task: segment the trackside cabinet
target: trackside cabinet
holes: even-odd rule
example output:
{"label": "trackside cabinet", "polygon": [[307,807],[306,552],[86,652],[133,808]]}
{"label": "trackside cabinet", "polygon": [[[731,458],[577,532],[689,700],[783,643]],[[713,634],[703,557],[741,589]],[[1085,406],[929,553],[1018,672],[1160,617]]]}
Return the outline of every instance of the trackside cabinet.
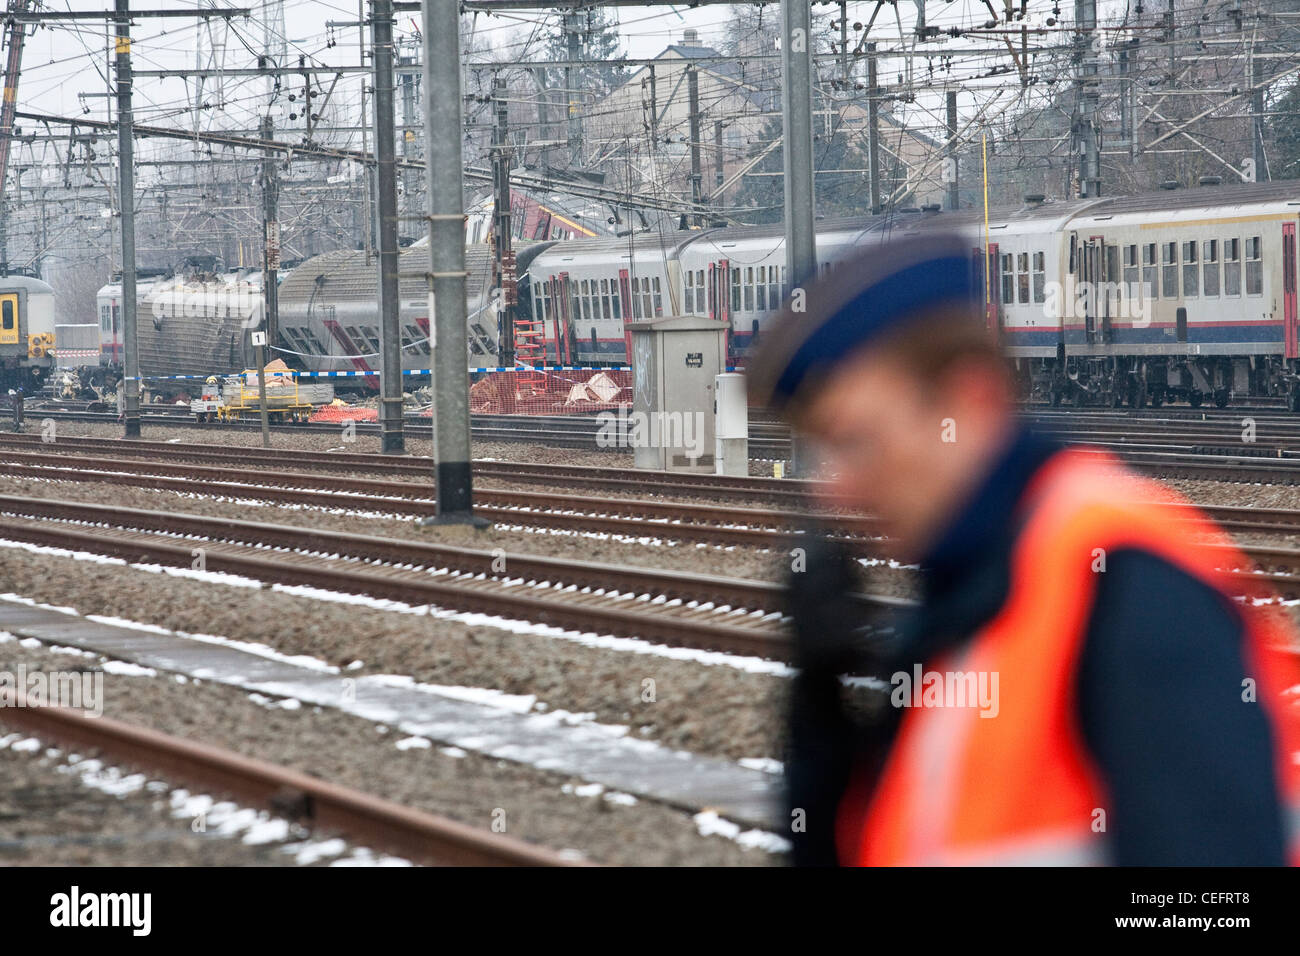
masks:
{"label": "trackside cabinet", "polygon": [[727,322],[696,316],[672,316],[625,323],[631,338],[631,361],[633,372],[633,405],[625,423],[620,416],[620,442],[633,450],[636,468],[708,473],[715,470],[715,427],[714,416],[715,378],[725,370]]}

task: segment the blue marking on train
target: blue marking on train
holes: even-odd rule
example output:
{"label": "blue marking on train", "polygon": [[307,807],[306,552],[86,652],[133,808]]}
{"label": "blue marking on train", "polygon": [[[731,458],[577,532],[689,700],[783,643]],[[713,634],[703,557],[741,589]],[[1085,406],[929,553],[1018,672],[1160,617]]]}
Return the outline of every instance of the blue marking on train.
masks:
{"label": "blue marking on train", "polygon": [[[570,366],[552,365],[546,366],[480,367],[467,369],[467,373],[515,372],[530,371],[553,372],[587,372],[632,371],[631,366],[624,365],[612,366]],[[382,377],[379,371],[346,370],[342,371],[304,371],[290,370],[290,374],[297,378],[357,378]],[[205,379],[210,376],[201,374],[125,377],[123,381],[151,381]],[[403,376],[429,375],[433,374],[434,369],[403,369]],[[221,373],[217,377],[243,377],[238,373]]]}

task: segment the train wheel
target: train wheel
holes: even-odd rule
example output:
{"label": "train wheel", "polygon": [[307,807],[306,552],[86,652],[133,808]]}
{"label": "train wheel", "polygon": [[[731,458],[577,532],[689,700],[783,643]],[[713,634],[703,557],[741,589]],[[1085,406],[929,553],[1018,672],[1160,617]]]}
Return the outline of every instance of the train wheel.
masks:
{"label": "train wheel", "polygon": [[1214,399],[1215,406],[1221,409],[1227,407],[1229,403],[1230,395],[1228,389],[1220,389],[1215,392]]}
{"label": "train wheel", "polygon": [[1204,396],[1200,391],[1190,391],[1188,397],[1189,405],[1193,408],[1199,408],[1202,404]]}

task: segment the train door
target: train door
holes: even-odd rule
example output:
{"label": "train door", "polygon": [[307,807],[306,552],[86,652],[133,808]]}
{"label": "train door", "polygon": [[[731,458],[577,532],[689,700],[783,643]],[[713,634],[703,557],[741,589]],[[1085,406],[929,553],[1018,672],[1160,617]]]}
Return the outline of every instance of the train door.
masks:
{"label": "train door", "polygon": [[623,318],[623,330],[625,346],[624,363],[630,361],[631,353],[631,334],[627,327],[627,322],[633,319],[633,294],[630,284],[630,274],[628,269],[619,269],[619,291],[622,306],[621,311]]}
{"label": "train door", "polygon": [[18,344],[20,340],[19,297],[17,293],[0,295],[0,344]]}
{"label": "train door", "polygon": [[1084,320],[1086,341],[1090,344],[1095,343],[1097,328],[1097,283],[1100,272],[1099,265],[1100,237],[1092,236],[1087,239],[1083,245],[1080,266],[1080,276],[1085,308]]}
{"label": "train door", "polygon": [[[724,346],[724,356],[731,356],[733,347],[732,342],[732,336],[730,302],[730,264],[728,259],[722,259],[717,262],[713,274],[714,298],[717,304],[715,317],[726,325]],[[730,360],[727,365],[733,364]]]}
{"label": "train door", "polygon": [[984,298],[987,330],[1000,332],[1001,290],[1001,275],[998,243],[989,243],[986,251],[982,256],[978,247],[973,251],[977,264],[977,275],[983,276]]}
{"label": "train door", "polygon": [[577,304],[572,301],[573,284],[567,272],[559,273],[558,281],[560,288],[560,298],[559,327],[557,331],[557,364],[567,365],[574,364],[571,358],[570,340],[574,326],[573,308]]}
{"label": "train door", "polygon": [[1296,224],[1292,222],[1283,223],[1283,276],[1284,335],[1285,349],[1285,357],[1289,359],[1300,357],[1300,348],[1297,343],[1296,232]]}

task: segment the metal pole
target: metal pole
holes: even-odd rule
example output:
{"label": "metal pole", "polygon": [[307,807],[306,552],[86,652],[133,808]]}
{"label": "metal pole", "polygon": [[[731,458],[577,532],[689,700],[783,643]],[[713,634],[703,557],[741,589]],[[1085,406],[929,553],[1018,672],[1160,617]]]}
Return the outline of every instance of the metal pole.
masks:
{"label": "metal pole", "polygon": [[[814,279],[817,274],[813,159],[812,105],[811,6],[806,0],[782,0],[783,35],[782,39],[783,95],[784,218],[789,287],[793,289]],[[800,437],[792,434],[791,473],[800,475],[805,466],[806,452]]]}
{"label": "metal pole", "polygon": [[955,90],[949,90],[946,95],[947,119],[947,134],[948,142],[945,150],[949,164],[948,173],[949,177],[948,190],[948,209],[955,212],[959,207],[959,174],[956,150],[957,122],[957,94]]}
{"label": "metal pole", "polygon": [[[512,247],[512,201],[510,185],[511,150],[508,145],[508,111],[506,81],[499,76],[494,78],[494,96],[496,100],[496,126],[494,131],[493,166],[495,180],[493,233],[495,258],[496,286],[499,295],[498,330],[498,365],[512,368],[515,364],[514,333],[514,259]],[[507,412],[513,411],[514,383],[507,388]]]}
{"label": "metal pole", "polygon": [[[709,200],[715,207],[720,218],[724,208],[722,192],[722,187],[725,181],[723,138],[723,124],[722,120],[716,120],[714,124],[715,172],[715,188]],[[719,218],[718,225],[723,224]]]}
{"label": "metal pole", "polygon": [[430,521],[445,523],[476,523],[472,511],[471,445],[469,425],[465,247],[464,243],[462,101],[458,0],[423,0],[425,150],[430,226],[431,288],[430,315],[434,357],[434,453],[437,487],[437,516]]}
{"label": "metal pole", "polygon": [[130,23],[129,0],[116,0],[115,42],[119,145],[119,205],[121,218],[122,272],[122,305],[121,309],[124,353],[124,438],[139,438],[141,433],[139,378],[140,372],[136,333],[137,305],[134,216],[132,81],[130,55]]}
{"label": "metal pole", "polygon": [[[267,344],[275,342],[278,331],[278,279],[280,236],[278,217],[278,177],[275,158],[270,154],[265,154],[262,163],[262,182],[264,206],[263,279],[264,316],[264,332]],[[258,362],[259,398],[263,445],[270,448],[269,414],[265,381],[266,345],[259,345],[257,349]],[[261,123],[261,138],[267,142],[273,139],[273,124],[270,115],[263,117]]]}
{"label": "metal pole", "polygon": [[649,73],[650,101],[651,147],[653,151],[658,145],[658,124],[656,71],[654,64],[648,67]]}
{"label": "metal pole", "polygon": [[698,71],[692,66],[687,66],[688,86],[690,151],[691,169],[691,188],[690,199],[695,212],[692,218],[692,224],[698,227],[702,225],[702,217],[698,210],[702,201],[702,174],[700,140],[701,117],[699,103]]}
{"label": "metal pole", "polygon": [[[581,166],[582,137],[581,116],[575,100],[575,72],[571,67],[565,66],[565,98],[568,105],[568,147],[570,155],[569,163],[574,166]],[[580,57],[579,14],[565,14],[564,18],[568,55],[570,62],[578,61]]]}
{"label": "metal pole", "polygon": [[[366,263],[369,264],[373,251],[373,236],[374,224],[372,211],[374,184],[370,163],[364,163],[362,169],[364,188],[362,199],[363,241]],[[366,107],[367,89],[363,82],[360,94],[360,125],[362,153],[369,153],[367,113]],[[359,66],[364,70],[366,57],[364,0],[358,0],[358,42],[360,55]]]}
{"label": "metal pole", "polygon": [[[402,149],[403,159],[409,162],[414,159],[415,137],[415,120],[414,116],[415,104],[415,76],[409,69],[415,65],[415,58],[411,56],[400,57],[401,64],[408,69],[401,75],[403,120]],[[415,171],[409,168],[403,171],[404,198],[405,206],[408,213],[414,207],[418,189],[417,177]]]}
{"label": "metal pole", "polygon": [[392,0],[372,0],[372,59],[374,67],[374,122],[377,175],[378,257],[381,327],[381,451],[385,454],[404,454],[402,355],[399,316],[399,266],[395,131],[395,89]]}
{"label": "metal pole", "polygon": [[1080,198],[1098,198],[1101,194],[1099,123],[1099,97],[1098,58],[1093,46],[1096,35],[1096,0],[1076,0],[1075,11],[1077,32],[1079,111],[1078,128],[1080,138]]}
{"label": "metal pole", "polygon": [[877,63],[875,53],[875,43],[867,45],[868,57],[868,77],[867,90],[868,112],[868,161],[870,185],[871,214],[879,214],[882,210],[880,179],[879,147],[878,134]]}
{"label": "metal pole", "polygon": [[265,372],[267,362],[265,344],[259,344],[256,349],[260,419],[263,447],[270,448],[269,412],[266,389]]}

